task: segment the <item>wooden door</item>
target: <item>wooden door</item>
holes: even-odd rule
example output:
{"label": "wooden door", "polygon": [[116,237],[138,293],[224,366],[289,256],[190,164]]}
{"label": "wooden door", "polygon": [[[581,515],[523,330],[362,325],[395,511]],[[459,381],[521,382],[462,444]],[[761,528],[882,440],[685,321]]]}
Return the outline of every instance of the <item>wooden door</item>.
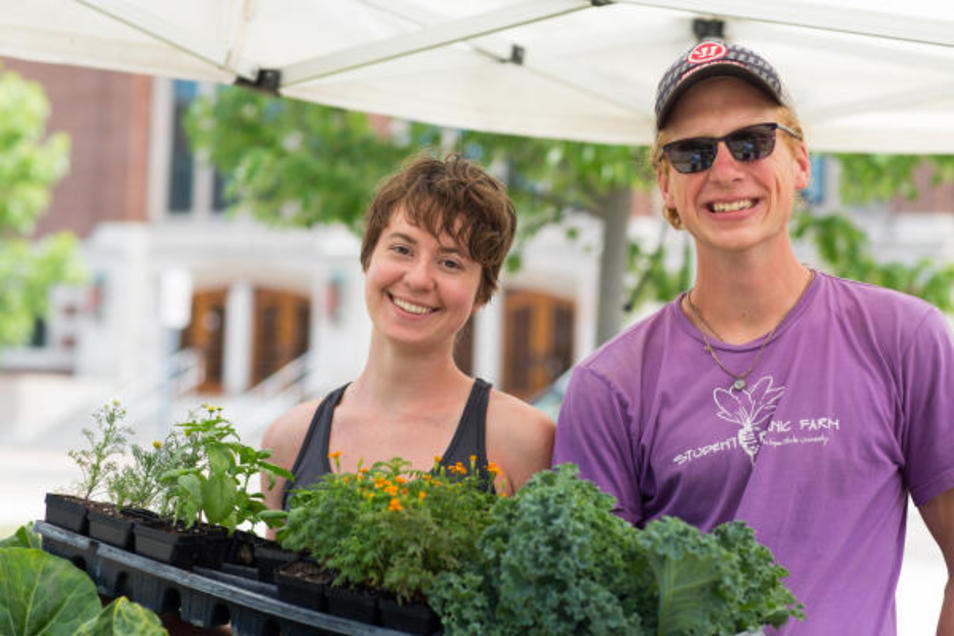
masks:
{"label": "wooden door", "polygon": [[309,346],[310,318],[310,301],[307,297],[284,291],[269,289],[256,289],[255,294],[253,332],[252,384],[256,385],[288,363],[305,353]]}
{"label": "wooden door", "polygon": [[204,367],[204,380],[197,388],[198,392],[216,394],[222,392],[224,342],[227,289],[212,289],[193,293],[191,322],[183,332],[181,342],[183,348],[193,348],[202,355]]}
{"label": "wooden door", "polygon": [[513,290],[506,293],[505,308],[505,329],[504,390],[523,399],[529,399],[553,382],[562,373],[572,365],[575,315],[575,306],[572,301],[539,292],[524,290]]}

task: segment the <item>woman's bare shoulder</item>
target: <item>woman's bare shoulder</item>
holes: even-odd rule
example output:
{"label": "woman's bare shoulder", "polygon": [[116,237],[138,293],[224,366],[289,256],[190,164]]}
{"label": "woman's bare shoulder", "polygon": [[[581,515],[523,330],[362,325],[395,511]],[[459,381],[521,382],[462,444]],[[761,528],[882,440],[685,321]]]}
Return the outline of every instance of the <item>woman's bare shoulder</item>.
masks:
{"label": "woman's bare shoulder", "polygon": [[533,474],[550,466],[555,428],[554,422],[548,415],[529,404],[509,394],[495,390],[491,393],[487,416],[487,451],[490,459],[501,466],[509,483],[508,490],[516,491]]}
{"label": "woman's bare shoulder", "polygon": [[273,450],[273,457],[277,459],[290,455],[293,460],[307,432],[312,419],[317,408],[320,403],[320,398],[301,403],[290,409],[273,420],[264,431],[261,447]]}
{"label": "woman's bare shoulder", "polygon": [[543,430],[552,429],[556,426],[553,421],[547,414],[528,403],[514,396],[492,388],[488,408],[488,420],[492,416],[494,421],[500,421],[510,424],[521,424],[526,427],[538,428]]}

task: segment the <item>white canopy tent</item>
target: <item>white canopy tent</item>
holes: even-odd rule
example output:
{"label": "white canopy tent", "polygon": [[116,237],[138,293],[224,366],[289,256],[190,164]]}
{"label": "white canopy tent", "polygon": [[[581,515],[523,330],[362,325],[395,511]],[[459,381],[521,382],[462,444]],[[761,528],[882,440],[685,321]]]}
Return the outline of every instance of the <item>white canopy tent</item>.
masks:
{"label": "white canopy tent", "polygon": [[5,56],[225,83],[249,81],[291,97],[454,127],[621,144],[648,144],[653,134],[651,113],[656,81],[676,56],[697,40],[692,27],[698,18],[721,20],[725,38],[757,49],[776,65],[794,97],[813,150],[954,153],[954,4],[949,0],[705,0],[161,0],[0,0],[0,56]]}

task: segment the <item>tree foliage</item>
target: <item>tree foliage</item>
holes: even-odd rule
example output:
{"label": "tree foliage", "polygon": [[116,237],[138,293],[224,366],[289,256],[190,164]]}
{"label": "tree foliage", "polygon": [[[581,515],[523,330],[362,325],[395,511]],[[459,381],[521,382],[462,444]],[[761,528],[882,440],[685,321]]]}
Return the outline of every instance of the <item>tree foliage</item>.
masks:
{"label": "tree foliage", "polygon": [[69,139],[63,132],[45,136],[50,107],[40,84],[23,80],[17,73],[3,72],[0,76],[0,282],[0,346],[23,343],[31,333],[35,317],[45,315],[48,309],[48,291],[55,283],[79,281],[81,275],[74,249],[75,240],[68,234],[56,234],[34,245],[27,237],[33,232],[37,220],[49,205],[52,187],[68,170]]}
{"label": "tree foliage", "polygon": [[932,184],[937,185],[954,180],[954,155],[926,155],[850,154],[835,155],[841,166],[841,198],[845,204],[861,204],[886,201],[901,195],[909,200],[915,200],[920,194],[914,171],[926,162],[932,167]]}
{"label": "tree foliage", "polygon": [[212,96],[196,100],[186,119],[186,130],[194,146],[202,151],[227,179],[225,195],[259,219],[271,224],[304,227],[339,222],[357,231],[375,185],[385,175],[395,171],[408,150],[399,141],[375,130],[366,115],[295,100],[272,97],[239,88],[224,88]]}
{"label": "tree foliage", "polygon": [[807,238],[811,240],[821,258],[828,266],[831,272],[842,277],[867,282],[896,290],[922,298],[946,312],[954,312],[954,263],[935,263],[932,259],[922,258],[913,264],[880,261],[871,254],[867,234],[843,215],[816,216],[807,213],[795,216],[792,225],[792,235],[797,238]]}

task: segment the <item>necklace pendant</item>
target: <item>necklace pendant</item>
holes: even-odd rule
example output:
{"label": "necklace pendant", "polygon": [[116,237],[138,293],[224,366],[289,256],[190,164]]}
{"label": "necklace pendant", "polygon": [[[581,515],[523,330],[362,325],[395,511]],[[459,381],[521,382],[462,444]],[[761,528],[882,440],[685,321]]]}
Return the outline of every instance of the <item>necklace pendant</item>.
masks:
{"label": "necklace pendant", "polygon": [[742,378],[737,378],[733,383],[733,388],[737,390],[743,390],[746,386],[746,381]]}

